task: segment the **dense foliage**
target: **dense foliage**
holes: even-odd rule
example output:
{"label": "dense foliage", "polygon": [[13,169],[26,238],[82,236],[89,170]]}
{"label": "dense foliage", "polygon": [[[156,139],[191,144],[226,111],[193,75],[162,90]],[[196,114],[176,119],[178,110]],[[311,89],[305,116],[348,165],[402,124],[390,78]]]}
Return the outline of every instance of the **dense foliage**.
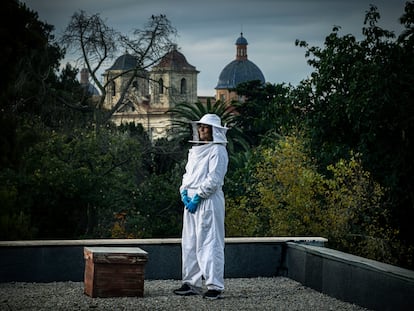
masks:
{"label": "dense foliage", "polygon": [[[141,125],[128,124],[118,127],[109,122],[97,121],[97,104],[83,89],[77,80],[77,70],[69,66],[58,70],[65,51],[55,43],[52,33],[53,27],[39,21],[37,14],[15,0],[7,0],[1,5],[10,16],[20,16],[7,25],[2,19],[0,36],[8,45],[2,49],[0,95],[0,239],[13,239],[111,237],[115,238],[180,237],[182,206],[178,192],[189,146],[187,142],[189,133],[186,123],[210,112],[219,114],[228,127],[230,163],[225,185],[227,210],[226,219],[227,236],[311,235],[328,237],[331,246],[349,252],[403,266],[413,268],[414,238],[411,221],[414,215],[414,150],[413,133],[414,37],[413,33],[414,3],[408,1],[400,22],[406,29],[398,36],[377,26],[379,14],[374,6],[367,11],[361,42],[352,35],[341,36],[338,26],[327,36],[323,47],[310,47],[306,42],[297,41],[298,46],[304,47],[314,72],[297,86],[262,84],[253,81],[239,86],[236,91],[247,99],[243,102],[210,104],[181,103],[172,110],[180,126],[188,132],[176,132],[176,139],[150,142]],[[151,19],[152,24],[169,22],[165,16]],[[85,21],[87,15],[75,15]]]}
{"label": "dense foliage", "polygon": [[316,164],[303,145],[303,139],[291,136],[278,140],[273,146],[257,149],[261,159],[256,161],[253,176],[254,181],[249,188],[250,192],[228,199],[227,234],[238,236],[243,235],[296,236],[322,236],[328,238],[330,246],[349,252],[390,262],[395,252],[396,235],[389,225],[389,212],[381,203],[384,191],[379,184],[374,181],[368,172],[363,170],[361,162],[357,155],[352,155],[349,160],[342,159],[333,165],[329,165],[327,169],[331,174],[331,178],[318,173]]}

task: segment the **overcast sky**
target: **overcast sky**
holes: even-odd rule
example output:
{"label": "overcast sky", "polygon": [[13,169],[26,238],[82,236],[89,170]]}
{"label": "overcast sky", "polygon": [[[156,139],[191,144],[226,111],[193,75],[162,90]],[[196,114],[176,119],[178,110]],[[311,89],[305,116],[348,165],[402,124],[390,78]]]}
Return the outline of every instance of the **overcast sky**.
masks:
{"label": "overcast sky", "polygon": [[326,36],[331,33],[333,26],[337,25],[341,27],[340,35],[352,34],[360,40],[365,13],[371,4],[376,5],[381,16],[379,25],[385,29],[393,31],[398,35],[402,29],[398,19],[403,13],[406,0],[204,0],[200,1],[196,0],[22,0],[29,8],[37,12],[40,20],[55,26],[55,33],[58,37],[65,29],[73,13],[83,10],[89,14],[99,13],[109,26],[128,35],[133,29],[142,28],[152,14],[165,14],[178,32],[177,43],[188,62],[200,71],[198,75],[198,96],[214,96],[219,75],[222,69],[235,58],[236,51],[235,42],[242,31],[248,42],[248,58],[261,69],[267,82],[274,84],[283,82],[295,85],[307,77],[313,70],[306,62],[305,49],[294,45],[296,39],[307,41],[312,46],[322,47]]}

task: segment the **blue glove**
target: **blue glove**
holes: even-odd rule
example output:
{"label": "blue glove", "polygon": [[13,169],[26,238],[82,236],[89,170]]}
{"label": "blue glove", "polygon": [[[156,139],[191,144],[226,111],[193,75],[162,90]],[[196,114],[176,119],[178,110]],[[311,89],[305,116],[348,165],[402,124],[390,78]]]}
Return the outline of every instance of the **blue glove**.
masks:
{"label": "blue glove", "polygon": [[195,194],[193,198],[191,200],[186,206],[187,210],[191,213],[195,213],[196,209],[197,211],[198,203],[199,205],[201,198],[197,195],[199,194]]}
{"label": "blue glove", "polygon": [[187,204],[192,200],[188,197],[188,193],[186,189],[182,191],[181,194],[181,199],[185,206],[187,206]]}

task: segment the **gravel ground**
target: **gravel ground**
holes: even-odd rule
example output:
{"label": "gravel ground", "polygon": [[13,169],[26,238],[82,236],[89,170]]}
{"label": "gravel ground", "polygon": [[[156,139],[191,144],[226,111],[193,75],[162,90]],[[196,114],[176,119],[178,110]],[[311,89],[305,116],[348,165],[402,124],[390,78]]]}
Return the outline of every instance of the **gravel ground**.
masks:
{"label": "gravel ground", "polygon": [[225,279],[226,290],[222,299],[212,301],[204,299],[200,296],[181,297],[171,293],[174,289],[180,287],[181,282],[176,280],[145,280],[144,297],[91,298],[83,293],[84,287],[83,282],[26,283],[0,283],[0,310],[112,310],[238,310],[319,310],[368,310],[361,307],[335,299],[303,286],[299,283],[288,278],[280,277],[273,278],[259,278]]}

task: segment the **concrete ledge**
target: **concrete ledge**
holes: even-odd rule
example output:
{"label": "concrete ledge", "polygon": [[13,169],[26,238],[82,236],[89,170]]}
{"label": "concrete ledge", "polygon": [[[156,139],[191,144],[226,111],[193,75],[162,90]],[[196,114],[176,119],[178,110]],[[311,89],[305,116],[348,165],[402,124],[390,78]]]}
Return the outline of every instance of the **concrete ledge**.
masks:
{"label": "concrete ledge", "polygon": [[414,271],[409,270],[323,247],[318,247],[293,243],[287,243],[287,256],[288,276],[306,286],[344,301],[351,302],[375,310],[414,310]]}
{"label": "concrete ledge", "polygon": [[[148,245],[155,244],[159,245],[168,244],[181,244],[181,238],[166,238],[164,239],[93,239],[71,240],[35,240],[13,241],[0,241],[0,247],[33,247],[56,246],[77,246],[100,245]],[[281,243],[292,242],[323,246],[328,240],[321,237],[233,237],[224,239],[226,244],[255,243]]]}
{"label": "concrete ledge", "polygon": [[[83,247],[88,246],[101,246],[138,247],[148,252],[148,262],[145,268],[145,279],[181,279],[181,239],[91,239],[89,240],[54,240],[32,241],[0,241],[0,282],[9,282],[13,281],[30,282],[77,281],[83,281],[84,268]],[[286,253],[286,242],[291,241],[313,245],[323,246],[327,240],[319,237],[266,237],[264,238],[227,238],[225,253],[225,277],[231,278],[244,277],[266,277],[286,274],[286,269],[283,264]]]}

